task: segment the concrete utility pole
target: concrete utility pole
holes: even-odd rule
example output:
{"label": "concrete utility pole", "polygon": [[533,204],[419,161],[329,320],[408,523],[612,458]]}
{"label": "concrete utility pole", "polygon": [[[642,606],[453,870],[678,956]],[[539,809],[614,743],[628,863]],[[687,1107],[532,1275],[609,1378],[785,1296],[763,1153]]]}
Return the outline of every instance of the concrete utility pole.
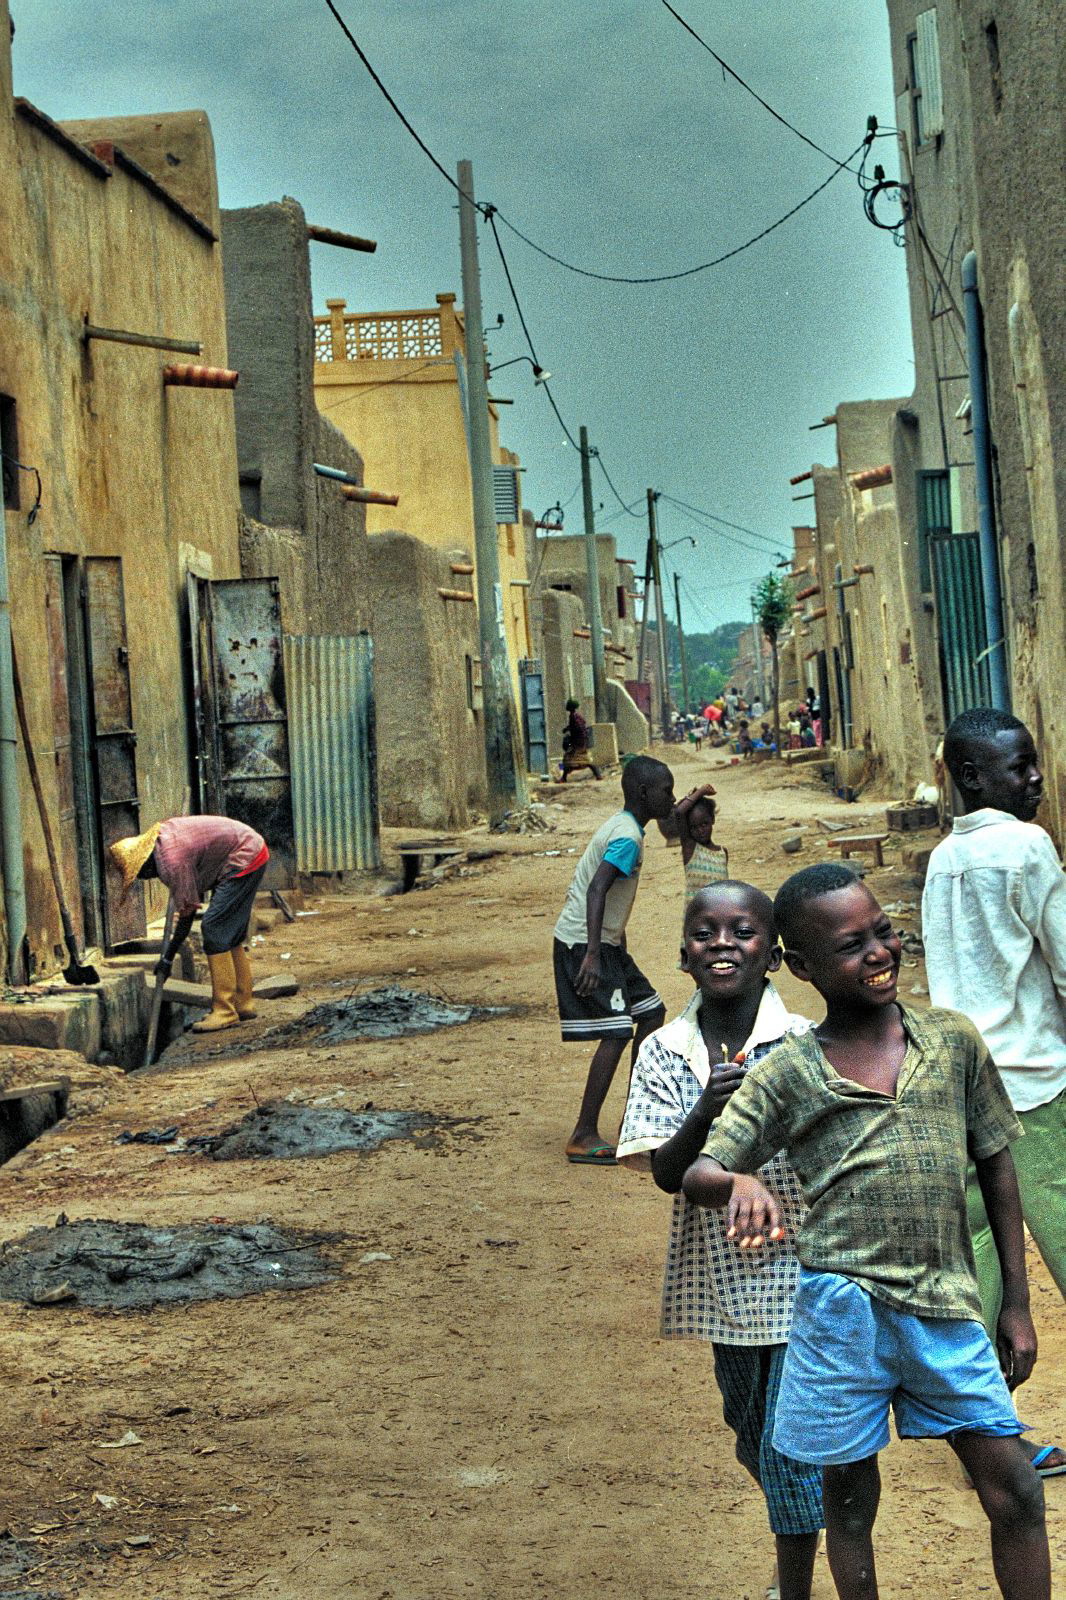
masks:
{"label": "concrete utility pole", "polygon": [[680,594],[680,575],[675,571],[674,578],[676,618],[681,678],[682,710],[683,715],[689,713],[691,709],[689,698],[687,667],[685,651]]}
{"label": "concrete utility pole", "polygon": [[765,709],[766,694],[763,663],[761,631],[758,620],[756,599],[753,594],[751,601],[753,653],[754,659],[754,679],[758,692],[758,696]]}
{"label": "concrete utility pole", "polygon": [[482,673],[483,721],[490,826],[497,824],[507,812],[525,805],[528,799],[517,739],[517,720],[511,685],[504,621],[504,601],[499,566],[498,535],[493,496],[492,459],[485,356],[472,166],[467,160],[458,163],[460,238],[465,336],[469,447],[475,538],[477,599]]}
{"label": "concrete utility pole", "polygon": [[591,483],[591,452],[588,443],[587,429],[582,425],[579,431],[583,497],[585,545],[588,583],[588,598],[587,619],[591,634],[595,708],[596,722],[606,722],[609,715],[606,690],[606,672],[598,557]]}
{"label": "concrete utility pole", "polygon": [[[670,714],[671,708],[667,661],[665,630],[665,609],[663,601],[659,546],[656,510],[657,492],[650,488],[646,491],[648,512],[650,565],[655,588],[656,622],[661,701],[660,708],[661,728],[664,738],[669,731],[671,723]],[[647,613],[647,601],[645,597],[645,617]]]}

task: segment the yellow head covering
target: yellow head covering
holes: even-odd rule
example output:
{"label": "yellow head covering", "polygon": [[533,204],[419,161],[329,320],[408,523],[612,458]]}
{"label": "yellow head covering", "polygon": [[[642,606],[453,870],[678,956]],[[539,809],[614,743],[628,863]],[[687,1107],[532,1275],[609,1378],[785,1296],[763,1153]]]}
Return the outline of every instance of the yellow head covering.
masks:
{"label": "yellow head covering", "polygon": [[125,899],[144,864],[153,852],[162,824],[156,823],[140,835],[118,840],[110,846],[109,851],[113,864],[122,877],[123,883],[120,899]]}

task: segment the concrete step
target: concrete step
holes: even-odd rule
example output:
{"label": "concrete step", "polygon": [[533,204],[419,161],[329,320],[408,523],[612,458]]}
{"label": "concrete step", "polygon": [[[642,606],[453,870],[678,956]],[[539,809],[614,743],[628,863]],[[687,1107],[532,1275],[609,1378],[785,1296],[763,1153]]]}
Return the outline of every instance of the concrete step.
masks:
{"label": "concrete step", "polygon": [[[212,993],[210,985],[202,985],[171,977],[165,984],[163,991],[164,999],[172,1003],[195,1008],[210,1009]],[[253,982],[253,995],[259,999],[275,999],[294,995],[299,992],[299,984],[294,980],[281,975],[265,977]]]}

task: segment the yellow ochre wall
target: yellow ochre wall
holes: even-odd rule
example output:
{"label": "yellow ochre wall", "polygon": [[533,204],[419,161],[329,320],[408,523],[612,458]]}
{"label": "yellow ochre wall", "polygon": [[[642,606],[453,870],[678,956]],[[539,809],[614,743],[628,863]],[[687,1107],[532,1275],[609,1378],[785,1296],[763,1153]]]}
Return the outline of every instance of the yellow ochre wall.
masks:
{"label": "yellow ochre wall", "polygon": [[[319,317],[314,378],[318,409],[351,441],[364,460],[364,481],[369,489],[400,495],[398,507],[367,505],[367,534],[401,530],[462,560],[474,560],[474,531],[470,471],[455,351],[462,352],[463,326],[452,295],[437,295],[438,309],[407,313],[375,313],[362,320],[378,324],[409,319],[432,323],[434,335],[439,331],[439,353],[322,360],[344,346],[328,345],[328,319]],[[508,656],[516,693],[518,660],[531,655],[525,542],[520,524],[498,526],[500,576],[504,594]],[[493,462],[518,467],[519,457],[500,445],[496,407],[489,404]],[[459,574],[456,587],[474,586],[474,577]],[[329,302],[334,320],[343,315],[342,302]]]}
{"label": "yellow ochre wall", "polygon": [[[142,825],[177,811],[189,778],[187,713],[184,694],[181,602],[187,568],[220,578],[239,576],[238,495],[232,395],[222,391],[163,387],[161,372],[168,359],[227,365],[220,247],[199,233],[144,180],[118,163],[100,168],[80,159],[75,141],[13,104],[7,5],[0,0],[0,316],[0,392],[16,400],[20,459],[39,469],[44,490],[40,510],[31,526],[32,479],[22,473],[22,508],[5,511],[14,633],[35,753],[56,827],[55,743],[44,603],[44,554],[122,557]],[[23,763],[21,806],[26,859],[29,945],[38,969],[55,968],[61,933],[33,795]],[[85,323],[203,342],[200,358],[82,338]],[[217,233],[213,147],[203,112],[175,115],[183,139],[199,145],[213,181],[203,187],[201,218]]]}

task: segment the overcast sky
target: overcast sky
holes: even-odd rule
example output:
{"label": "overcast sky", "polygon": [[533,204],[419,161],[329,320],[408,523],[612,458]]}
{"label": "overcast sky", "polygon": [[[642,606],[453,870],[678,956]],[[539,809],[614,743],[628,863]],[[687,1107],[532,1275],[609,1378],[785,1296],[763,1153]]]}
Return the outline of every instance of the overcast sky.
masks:
{"label": "overcast sky", "polygon": [[[477,192],[545,247],[582,267],[631,277],[676,271],[727,251],[771,223],[827,177],[832,165],[779,124],[722,71],[656,0],[339,0],[340,9],[387,86],[446,169],[471,158]],[[790,546],[790,525],[808,520],[811,502],[792,503],[788,477],[834,455],[833,430],[807,431],[839,401],[909,394],[913,377],[902,250],[865,220],[855,179],[846,171],[795,218],[731,262],[678,283],[639,287],[590,281],[553,266],[503,229],[505,247],[541,363],[554,374],[553,394],[572,432],[584,422],[623,498],[640,517],[623,514],[598,471],[593,482],[601,527],[617,534],[622,555],[644,556],[643,490],[649,486]],[[339,294],[356,310],[433,306],[436,291],[460,289],[456,196],[398,122],[321,0],[98,0],[89,8],[54,0],[13,0],[15,88],[57,119],[202,107],[211,117],[224,207],[296,196],[312,221],[377,238],[374,257],[313,246],[315,311]],[[861,142],[869,113],[890,128],[893,110],[885,0],[674,0],[677,10],[765,99],[825,149],[842,158]],[[494,390],[516,401],[502,413],[502,440],[523,457],[525,502],[538,516],[557,499],[566,502],[566,531],[580,531],[579,461],[523,363],[494,379]],[[745,614],[748,589],[774,559],[700,526],[664,500],[659,506],[662,543],[693,535],[665,557],[683,576],[693,630]],[[481,255],[486,323],[507,319],[490,341],[495,362],[526,351],[490,235],[482,231]],[[894,141],[879,140],[876,158],[896,172]]]}

